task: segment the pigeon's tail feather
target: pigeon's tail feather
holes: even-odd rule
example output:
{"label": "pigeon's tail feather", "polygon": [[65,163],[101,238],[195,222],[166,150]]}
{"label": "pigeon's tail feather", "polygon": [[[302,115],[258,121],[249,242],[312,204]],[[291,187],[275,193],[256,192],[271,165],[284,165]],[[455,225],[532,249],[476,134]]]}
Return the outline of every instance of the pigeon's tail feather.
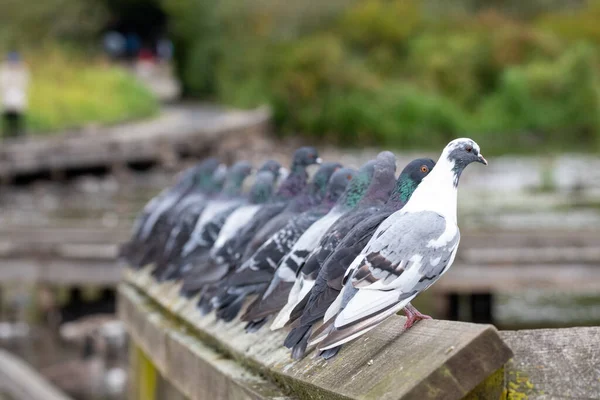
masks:
{"label": "pigeon's tail feather", "polygon": [[307,332],[311,330],[311,326],[302,326],[293,329],[289,332],[284,342],[284,346],[290,349],[293,347],[305,336]]}
{"label": "pigeon's tail feather", "polygon": [[[354,339],[360,336],[376,327],[388,317],[394,314],[403,308],[411,299],[410,297],[408,301],[402,301],[398,303],[391,303],[388,307],[379,309],[378,311],[365,318],[356,320],[348,323],[342,326],[335,326],[327,335],[319,345],[319,350],[323,351],[337,347]],[[342,313],[349,309],[348,307],[342,311]],[[335,319],[339,319],[342,314]]]}
{"label": "pigeon's tail feather", "polygon": [[263,319],[255,320],[250,322],[246,325],[245,330],[248,333],[253,333],[258,331],[261,327],[265,325],[268,320],[268,318],[261,318]]}
{"label": "pigeon's tail feather", "polygon": [[292,348],[292,359],[299,360],[305,356],[308,345],[308,340],[311,334],[312,326],[310,326],[304,334]]}
{"label": "pigeon's tail feather", "polygon": [[314,345],[319,343],[323,341],[327,336],[330,332],[334,330],[334,324],[335,318],[326,321],[318,328],[312,333],[308,340],[308,345]]}
{"label": "pigeon's tail feather", "polygon": [[243,295],[239,295],[232,301],[218,309],[217,314],[217,318],[222,320],[226,322],[231,322],[240,312],[244,302],[245,296]]}
{"label": "pigeon's tail feather", "polygon": [[336,347],[321,351],[318,355],[322,357],[326,360],[328,360],[337,355],[339,351],[341,348],[341,346],[338,346]]}
{"label": "pigeon's tail feather", "polygon": [[279,311],[284,307],[288,299],[288,294],[294,284],[290,282],[280,281],[277,285],[274,290],[270,292],[268,296],[265,297],[259,296],[247,310],[241,318],[243,321],[250,321],[262,319]]}
{"label": "pigeon's tail feather", "polygon": [[288,326],[297,320],[299,320],[303,314],[304,310],[307,305],[310,298],[310,291],[308,294],[301,299],[291,312],[290,315],[288,322],[287,321],[286,326]]}
{"label": "pigeon's tail feather", "polygon": [[204,316],[210,313],[213,309],[212,305],[211,300],[216,290],[215,286],[204,286],[200,293],[201,293],[197,303],[197,307],[202,315]]}

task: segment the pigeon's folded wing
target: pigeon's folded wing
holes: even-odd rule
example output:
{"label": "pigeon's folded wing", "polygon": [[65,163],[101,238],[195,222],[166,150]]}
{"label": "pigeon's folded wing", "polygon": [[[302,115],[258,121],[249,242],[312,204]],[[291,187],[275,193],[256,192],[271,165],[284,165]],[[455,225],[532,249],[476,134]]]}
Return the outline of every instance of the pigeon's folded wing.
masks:
{"label": "pigeon's folded wing", "polygon": [[341,308],[335,320],[334,329],[319,347],[323,350],[332,348],[351,340],[376,326],[389,316],[400,310],[419,293],[426,289],[440,277],[452,263],[457,249],[460,235],[457,226],[452,223],[447,224],[445,219],[436,213],[424,211],[416,213],[405,213],[393,215],[382,224],[361,254],[350,267],[346,275],[346,285],[357,289]]}

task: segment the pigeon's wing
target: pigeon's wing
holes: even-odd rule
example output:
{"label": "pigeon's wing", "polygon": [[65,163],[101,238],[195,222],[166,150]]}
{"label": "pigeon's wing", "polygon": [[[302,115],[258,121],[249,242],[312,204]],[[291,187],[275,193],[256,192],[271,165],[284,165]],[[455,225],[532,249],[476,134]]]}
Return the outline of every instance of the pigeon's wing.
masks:
{"label": "pigeon's wing", "polygon": [[321,350],[334,348],[365,333],[401,309],[419,293],[426,289],[440,277],[453,262],[460,236],[456,223],[449,223],[439,214],[428,211],[413,213],[405,213],[400,211],[392,215],[382,223],[369,243],[348,269],[345,276],[346,284],[341,294],[340,309],[335,319],[334,328],[328,335],[320,346]]}
{"label": "pigeon's wing", "polygon": [[224,247],[216,254],[229,262],[239,260],[242,256],[246,248],[260,229],[264,227],[270,220],[280,214],[285,207],[285,202],[280,202],[278,203],[268,204],[261,208],[254,216],[250,222],[246,224],[236,237],[228,241]]}
{"label": "pigeon's wing", "polygon": [[268,238],[250,258],[246,260],[242,268],[250,268],[256,270],[269,268],[275,270],[282,259],[290,250],[305,231],[323,215],[319,213],[314,213],[306,212],[289,219],[286,224]]}
{"label": "pigeon's wing", "polygon": [[[314,324],[323,318],[324,314],[342,289],[342,279],[347,268],[366,245],[379,225],[392,213],[389,212],[380,212],[364,220],[366,215],[357,213],[363,220],[346,234],[338,245],[324,261],[323,267],[316,271],[306,270],[310,266],[305,266],[297,279],[296,283],[299,288],[297,298],[293,307],[287,308],[287,316],[282,315],[277,326],[281,327],[285,324],[294,326]],[[355,218],[349,221],[354,224]],[[282,320],[289,317],[289,321]],[[292,322],[299,319],[296,324]]]}
{"label": "pigeon's wing", "polygon": [[251,221],[254,215],[258,212],[262,205],[248,205],[242,206],[229,215],[218,235],[211,250],[214,255],[218,250],[224,246],[227,241],[235,237],[243,228],[247,224]]}
{"label": "pigeon's wing", "polygon": [[342,217],[333,225],[315,250],[307,260],[301,271],[306,276],[310,276],[314,275],[314,279],[328,258],[334,251],[342,240],[356,227],[374,215],[379,211],[380,207],[367,207],[352,211]]}
{"label": "pigeon's wing", "polygon": [[[371,216],[358,225],[353,228],[339,244],[327,260],[319,272],[314,286],[309,295],[310,296],[301,315],[300,324],[312,324],[322,319],[328,309],[342,289],[342,281],[347,268],[361,252],[367,244],[379,226],[390,214],[385,212]],[[298,311],[294,312],[297,316]]]}
{"label": "pigeon's wing", "polygon": [[331,212],[326,215],[314,223],[304,232],[291,249],[289,253],[282,259],[281,264],[278,268],[287,268],[295,275],[306,260],[311,254],[314,249],[318,246],[321,240],[328,230],[341,216],[341,214]]}
{"label": "pigeon's wing", "polygon": [[262,248],[263,244],[267,243],[273,236],[278,234],[278,232],[286,228],[291,218],[297,217],[297,214],[293,214],[284,212],[277,215],[268,221],[262,226],[260,227],[247,245],[242,254],[242,260],[244,261],[250,258]]}
{"label": "pigeon's wing", "polygon": [[233,204],[229,207],[222,211],[218,213],[208,222],[205,225],[200,233],[198,247],[209,248],[214,244],[217,239],[220,232],[228,218],[241,204],[239,203],[237,204]]}

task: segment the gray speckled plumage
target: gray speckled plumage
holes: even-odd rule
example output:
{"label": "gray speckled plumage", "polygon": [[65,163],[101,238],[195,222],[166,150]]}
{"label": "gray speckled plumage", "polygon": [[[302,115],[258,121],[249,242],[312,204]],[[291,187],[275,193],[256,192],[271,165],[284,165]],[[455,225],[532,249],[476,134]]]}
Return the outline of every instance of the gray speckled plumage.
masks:
{"label": "gray speckled plumage", "polygon": [[[239,297],[258,292],[268,283],[281,258],[287,253],[298,239],[310,226],[329,212],[344,191],[347,185],[354,175],[353,170],[341,168],[338,163],[321,167],[313,179],[313,187],[310,191],[313,198],[316,196],[321,199],[321,204],[294,216],[285,223],[282,228],[273,233],[258,249],[255,253],[244,262],[239,269],[227,279],[222,292],[231,293],[233,289]],[[222,295],[215,297],[214,304],[221,309],[228,307],[228,303],[221,300],[228,296]],[[322,192],[322,184],[325,183],[326,192],[324,196],[317,194]],[[250,283],[254,285],[251,290],[243,291],[241,287],[248,287]],[[309,204],[315,204],[309,200]]]}
{"label": "gray speckled plumage", "polygon": [[412,161],[405,167],[396,181],[394,189],[385,204],[379,201],[374,203],[369,202],[346,220],[341,222],[334,235],[327,238],[321,249],[314,254],[311,264],[307,263],[295,284],[299,286],[297,290],[299,294],[293,309],[281,316],[283,320],[274,328],[279,328],[290,321],[295,321],[294,328],[286,338],[285,345],[293,349],[292,354],[294,358],[302,357],[307,346],[308,336],[313,324],[321,320],[342,289],[342,278],[347,267],[359,254],[369,241],[380,224],[396,211],[402,208],[412,193],[422,180],[433,168],[435,164],[431,159],[417,159]]}
{"label": "gray speckled plumage", "polygon": [[488,163],[479,152],[479,146],[470,139],[456,139],[447,145],[433,170],[416,189],[406,205],[383,221],[360,254],[352,262],[344,274],[342,291],[324,315],[325,322],[320,333],[315,333],[309,342],[317,344],[320,351],[335,351],[341,345],[362,335],[375,327],[387,318],[407,306],[411,300],[434,283],[452,264],[457,250],[460,237],[456,216],[458,180],[464,168],[472,162]]}
{"label": "gray speckled plumage", "polygon": [[328,236],[338,220],[342,218],[348,213],[355,209],[365,196],[374,198],[379,197],[388,198],[395,178],[396,163],[394,154],[386,151],[379,154],[376,160],[371,160],[361,167],[331,211],[312,225],[296,242],[292,248],[281,261],[269,285],[246,312],[242,319],[247,320],[264,318],[282,309],[286,304],[297,274],[307,258],[319,243],[324,236]]}

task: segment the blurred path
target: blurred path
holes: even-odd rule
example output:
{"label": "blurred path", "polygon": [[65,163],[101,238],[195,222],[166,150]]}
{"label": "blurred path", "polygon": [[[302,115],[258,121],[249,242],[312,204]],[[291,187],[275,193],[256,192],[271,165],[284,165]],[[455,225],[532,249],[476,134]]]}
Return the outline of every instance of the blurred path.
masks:
{"label": "blurred path", "polygon": [[103,127],[90,127],[48,137],[25,138],[17,140],[6,140],[0,150],[0,176],[5,182],[21,175],[34,174],[48,174],[59,177],[72,170],[91,168],[121,169],[133,163],[162,164],[171,168],[182,158],[192,156],[203,157],[225,143],[236,143],[241,147],[248,147],[267,130],[271,115],[266,109],[244,110],[234,110],[206,104],[179,104],[164,107],[160,115],[154,119]]}
{"label": "blurred path", "polygon": [[161,102],[166,103],[177,101],[181,94],[181,85],[174,73],[172,64],[167,62],[158,62],[158,63],[142,61],[138,61],[130,69],[137,78],[144,83]]}

